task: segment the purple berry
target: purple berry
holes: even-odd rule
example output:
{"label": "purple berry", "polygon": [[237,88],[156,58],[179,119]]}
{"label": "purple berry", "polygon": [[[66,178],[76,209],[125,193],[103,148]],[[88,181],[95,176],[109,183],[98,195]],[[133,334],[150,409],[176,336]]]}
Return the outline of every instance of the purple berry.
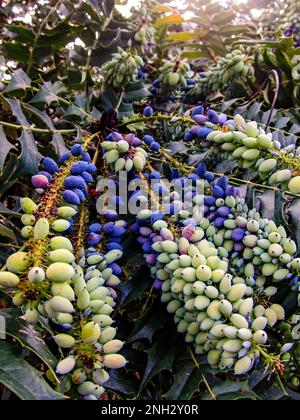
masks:
{"label": "purple berry", "polygon": [[90,233],[88,237],[88,245],[91,246],[96,246],[101,242],[102,238],[102,236],[98,234],[94,233]]}
{"label": "purple berry", "polygon": [[220,123],[220,119],[218,113],[214,112],[216,111],[210,110],[208,112],[208,118],[210,122],[214,124],[218,124]]}
{"label": "purple berry", "polygon": [[51,182],[53,178],[51,174],[45,171],[42,171],[38,173],[38,175],[42,175],[46,177],[47,178],[49,182]]}
{"label": "purple berry", "polygon": [[240,228],[237,228],[233,230],[232,234],[232,238],[234,241],[239,242],[243,240],[245,236],[245,234],[246,234],[244,229]]}
{"label": "purple berry", "polygon": [[47,177],[39,174],[40,175],[36,175],[31,178],[32,184],[35,188],[46,189],[49,185],[49,181]]}
{"label": "purple berry", "polygon": [[228,217],[231,212],[229,208],[226,206],[224,206],[219,208],[218,207],[217,212],[218,216],[223,217]]}
{"label": "purple berry", "polygon": [[197,115],[193,117],[194,121],[198,124],[201,125],[207,122],[208,121],[208,117],[203,115]]}
{"label": "purple berry", "polygon": [[214,222],[216,227],[219,228],[223,227],[225,221],[227,220],[226,217],[217,217]]}

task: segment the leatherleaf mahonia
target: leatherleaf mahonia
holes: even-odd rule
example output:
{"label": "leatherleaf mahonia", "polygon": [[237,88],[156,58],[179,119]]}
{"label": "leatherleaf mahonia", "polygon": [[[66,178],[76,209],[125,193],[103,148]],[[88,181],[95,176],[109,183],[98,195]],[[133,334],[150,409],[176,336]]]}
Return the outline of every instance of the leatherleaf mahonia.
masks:
{"label": "leatherleaf mahonia", "polygon": [[229,119],[223,114],[219,115],[214,111],[210,110],[206,116],[202,107],[193,117],[197,125],[189,129],[185,135],[185,140],[195,142],[198,151],[209,152],[209,156],[213,159],[213,162],[218,162],[226,160],[231,161],[235,161],[240,170],[247,170],[257,174],[260,180],[272,186],[278,187],[293,194],[300,194],[300,178],[299,174],[300,166],[300,148],[295,144],[284,147],[277,141],[273,139],[272,131],[268,133],[254,121],[246,122],[240,115],[236,115],[233,119]]}
{"label": "leatherleaf mahonia", "polygon": [[[77,205],[84,201],[88,193],[88,184],[94,180],[92,174],[97,169],[91,162],[91,158],[82,145],[76,144],[69,153],[62,158],[60,166],[53,160],[46,157],[43,162],[43,170],[32,178],[33,185],[41,196],[36,204],[31,198],[21,198],[21,206],[24,213],[21,219],[23,224],[22,235],[27,241],[21,251],[13,254],[7,259],[5,269],[0,272],[0,285],[12,295],[14,304],[21,307],[24,313],[25,320],[30,324],[35,324],[41,315],[59,323],[67,312],[70,317],[73,310],[71,302],[73,294],[69,284],[75,274],[73,265],[75,261],[72,244],[65,236],[72,230],[75,216],[78,210]],[[70,299],[68,300],[57,296],[56,289],[64,288],[68,291]]]}
{"label": "leatherleaf mahonia", "polygon": [[[205,164],[200,164],[196,173],[187,177],[193,181],[193,186],[188,185],[184,192],[192,199],[193,205],[192,213],[186,209],[185,204],[175,197],[169,217],[142,211],[137,216],[137,223],[131,228],[139,235],[138,242],[142,244],[145,257],[155,281],[154,286],[162,290],[161,300],[167,304],[167,311],[173,315],[178,331],[185,334],[185,341],[193,345],[197,354],[206,355],[209,363],[213,368],[224,370],[233,369],[236,375],[246,374],[263,359],[277,374],[282,374],[284,368],[279,356],[269,355],[266,346],[269,345],[268,331],[285,318],[285,309],[276,301],[279,290],[290,288],[290,282],[295,276],[298,269],[299,261],[296,257],[297,248],[295,242],[288,238],[284,228],[267,219],[263,219],[256,210],[249,210],[244,200],[239,197],[239,188],[232,187],[225,177],[215,180],[215,176],[207,170]],[[181,177],[178,171],[173,172],[173,179],[180,185],[184,185],[185,177]],[[197,193],[196,182],[202,180],[204,194]]]}
{"label": "leatherleaf mahonia", "polygon": [[[54,337],[57,344],[62,350],[67,352],[64,358],[58,363],[56,373],[60,375],[65,383],[69,381],[70,388],[75,385],[79,396],[87,400],[98,400],[105,391],[104,384],[110,380],[109,369],[118,369],[124,367],[126,363],[126,359],[118,353],[123,346],[123,342],[116,338],[117,331],[113,324],[112,314],[116,305],[117,293],[114,288],[120,283],[120,277],[122,270],[116,262],[123,256],[123,249],[120,243],[121,236],[125,233],[125,223],[119,220],[107,221],[102,217],[103,224],[97,222],[84,226],[87,243],[83,243],[77,253],[80,259],[78,264],[74,266],[75,275],[72,279],[71,288],[73,292],[73,314],[68,314],[64,331]],[[82,207],[80,220],[87,220],[87,209]],[[70,299],[69,295],[62,290],[65,299]],[[80,244],[77,239],[76,243]]]}

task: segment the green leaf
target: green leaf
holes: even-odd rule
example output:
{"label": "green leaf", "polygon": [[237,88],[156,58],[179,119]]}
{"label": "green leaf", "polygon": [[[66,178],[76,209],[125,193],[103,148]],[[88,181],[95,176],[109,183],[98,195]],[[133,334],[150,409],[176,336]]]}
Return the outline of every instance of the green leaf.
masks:
{"label": "green leaf", "polygon": [[214,15],[213,15],[211,20],[212,24],[217,26],[226,25],[233,21],[236,15],[233,11],[227,10],[229,11],[223,11]]}
{"label": "green leaf", "polygon": [[16,150],[14,146],[7,140],[5,132],[2,126],[0,126],[0,172],[2,172],[4,167],[5,162],[10,151],[12,150]]}
{"label": "green leaf", "polygon": [[165,308],[160,308],[152,307],[147,311],[136,321],[133,331],[128,340],[130,342],[147,339],[152,343],[154,334],[160,329],[163,328],[168,318],[166,311],[165,313]]}
{"label": "green leaf", "polygon": [[174,377],[174,380],[172,385],[168,392],[162,397],[167,400],[186,400],[184,401],[190,400],[196,391],[198,391],[200,383],[203,379],[202,374],[200,369],[196,368],[192,360],[184,363],[180,368]]}
{"label": "green leaf", "polygon": [[44,341],[40,338],[35,330],[27,324],[20,319],[20,317],[22,314],[20,310],[15,308],[8,308],[6,309],[0,310],[0,316],[5,317],[5,331],[6,335],[13,337],[15,339],[25,348],[36,354],[48,367],[50,369],[55,368],[57,364],[57,360],[46,345]]}
{"label": "green leaf", "polygon": [[31,80],[27,75],[22,69],[17,69],[13,74],[11,78],[11,80],[9,84],[4,91],[6,93],[12,96],[19,97],[24,97],[27,88],[28,90],[31,86]]}
{"label": "green leaf", "polygon": [[178,335],[170,339],[169,334],[162,333],[154,344],[151,348],[145,351],[148,356],[147,366],[145,370],[144,376],[141,383],[140,390],[142,390],[146,384],[154,378],[154,376],[163,371],[172,371],[173,364],[177,355],[181,353],[184,347],[183,343],[181,339]]}
{"label": "green leaf", "polygon": [[[55,150],[57,156],[60,157],[64,155],[68,150],[68,149],[65,144],[63,136],[59,133],[54,133],[52,139],[51,143],[53,146]],[[26,105],[26,109],[28,109],[29,110],[40,118],[46,126],[48,128],[51,130],[55,130],[56,128],[54,125],[52,120],[45,111],[41,111],[38,109],[30,105]]]}
{"label": "green leaf", "polygon": [[9,238],[13,240],[14,242],[16,239],[16,237],[13,231],[5,226],[1,223],[0,224],[0,234],[1,236]]}
{"label": "green leaf", "polygon": [[17,171],[13,174],[12,180],[25,175],[34,175],[38,170],[40,162],[43,157],[39,152],[34,138],[31,132],[23,131],[20,138],[18,140],[21,144],[22,150],[21,154],[19,158],[19,165]]}
{"label": "green leaf", "polygon": [[30,365],[24,358],[24,356],[17,346],[10,345],[8,342],[0,341],[0,382],[8,388],[18,397],[22,400],[65,400],[64,396],[54,391],[44,380],[42,374]]}
{"label": "green leaf", "polygon": [[138,392],[138,381],[132,377],[127,374],[125,374],[123,370],[111,370],[110,373],[110,377],[109,381],[105,383],[105,388],[124,395],[127,396],[132,396],[137,394]]}
{"label": "green leaf", "polygon": [[39,92],[36,94],[30,102],[31,103],[35,104],[35,103],[39,104],[43,104],[45,103],[49,106],[54,102],[58,101],[55,88],[53,84],[50,82],[45,82],[40,88]]}
{"label": "green leaf", "polygon": [[170,34],[166,39],[166,41],[176,41],[185,42],[194,40],[198,38],[197,36],[198,35],[191,32],[177,32]]}

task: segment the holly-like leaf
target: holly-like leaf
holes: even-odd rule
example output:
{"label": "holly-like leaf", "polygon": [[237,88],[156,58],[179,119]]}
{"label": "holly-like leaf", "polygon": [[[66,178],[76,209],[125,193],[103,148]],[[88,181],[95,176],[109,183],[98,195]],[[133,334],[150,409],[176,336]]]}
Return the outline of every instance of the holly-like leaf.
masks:
{"label": "holly-like leaf", "polygon": [[57,359],[56,358],[49,349],[43,340],[39,337],[37,332],[31,327],[26,324],[19,318],[22,314],[20,310],[15,308],[9,308],[0,310],[0,316],[5,318],[5,331],[1,331],[1,325],[0,328],[0,333],[4,333],[8,336],[10,336],[15,339],[25,348],[36,354],[47,366],[51,369],[55,367],[57,363]]}
{"label": "holly-like leaf", "polygon": [[4,385],[8,388],[18,397],[22,400],[65,400],[64,396],[54,391],[45,381],[41,373],[31,366],[24,358],[24,356],[18,347],[14,345],[12,345],[5,341],[0,341],[0,383]]}
{"label": "holly-like leaf", "polygon": [[159,337],[152,347],[145,351],[148,356],[147,366],[145,370],[144,376],[141,382],[140,390],[160,372],[165,371],[171,371],[176,357],[183,351],[184,346],[180,336],[176,336],[170,339],[170,336],[164,332]]}
{"label": "holly-like leaf", "polygon": [[4,91],[6,93],[10,95],[11,96],[20,97],[24,97],[25,95],[26,90],[30,88],[31,86],[31,80],[28,76],[22,69],[17,69],[13,74],[11,78],[11,80],[9,84]]}
{"label": "holly-like leaf", "polygon": [[6,161],[7,157],[11,150],[15,150],[15,147],[8,141],[4,130],[2,126],[0,126],[0,172],[2,172],[4,165]]}

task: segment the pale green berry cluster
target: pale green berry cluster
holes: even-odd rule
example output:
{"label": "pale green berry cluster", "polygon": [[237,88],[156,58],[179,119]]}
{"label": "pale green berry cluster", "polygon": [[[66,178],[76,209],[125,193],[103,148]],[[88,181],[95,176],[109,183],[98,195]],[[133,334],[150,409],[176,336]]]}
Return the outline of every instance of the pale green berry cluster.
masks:
{"label": "pale green berry cluster", "polygon": [[232,83],[238,80],[243,80],[248,79],[253,80],[255,77],[254,62],[254,58],[252,54],[249,54],[242,50],[235,50],[231,53],[229,53],[224,57],[220,58],[215,64],[211,66],[199,80],[196,88],[192,90],[192,93],[196,93],[202,95],[207,95],[211,93],[216,93],[219,91],[223,92],[228,89],[228,86]]}
{"label": "pale green berry cluster", "polygon": [[220,128],[215,130],[208,134],[207,139],[211,144],[213,153],[221,153],[223,158],[230,161],[235,160],[240,168],[244,170],[248,170],[257,171],[261,180],[267,181],[269,185],[279,186],[283,189],[295,194],[300,194],[300,176],[294,176],[294,171],[299,169],[298,157],[300,152],[299,148],[293,152],[289,148],[282,149],[280,143],[274,140],[272,133],[267,133],[254,122],[246,122],[241,116],[237,115],[234,120],[234,126],[229,125],[226,130]]}
{"label": "pale green berry cluster", "polygon": [[159,69],[160,76],[159,77],[159,84],[160,88],[173,92],[187,86],[187,79],[189,76],[190,71],[190,67],[186,60],[179,60],[175,61],[163,60],[163,65]]}
{"label": "pale green berry cluster", "polygon": [[144,65],[143,59],[139,56],[123,49],[118,46],[118,52],[112,55],[112,60],[106,63],[103,67],[105,82],[107,85],[111,85],[116,88],[126,87],[129,83],[137,80],[139,69],[143,67]]}

